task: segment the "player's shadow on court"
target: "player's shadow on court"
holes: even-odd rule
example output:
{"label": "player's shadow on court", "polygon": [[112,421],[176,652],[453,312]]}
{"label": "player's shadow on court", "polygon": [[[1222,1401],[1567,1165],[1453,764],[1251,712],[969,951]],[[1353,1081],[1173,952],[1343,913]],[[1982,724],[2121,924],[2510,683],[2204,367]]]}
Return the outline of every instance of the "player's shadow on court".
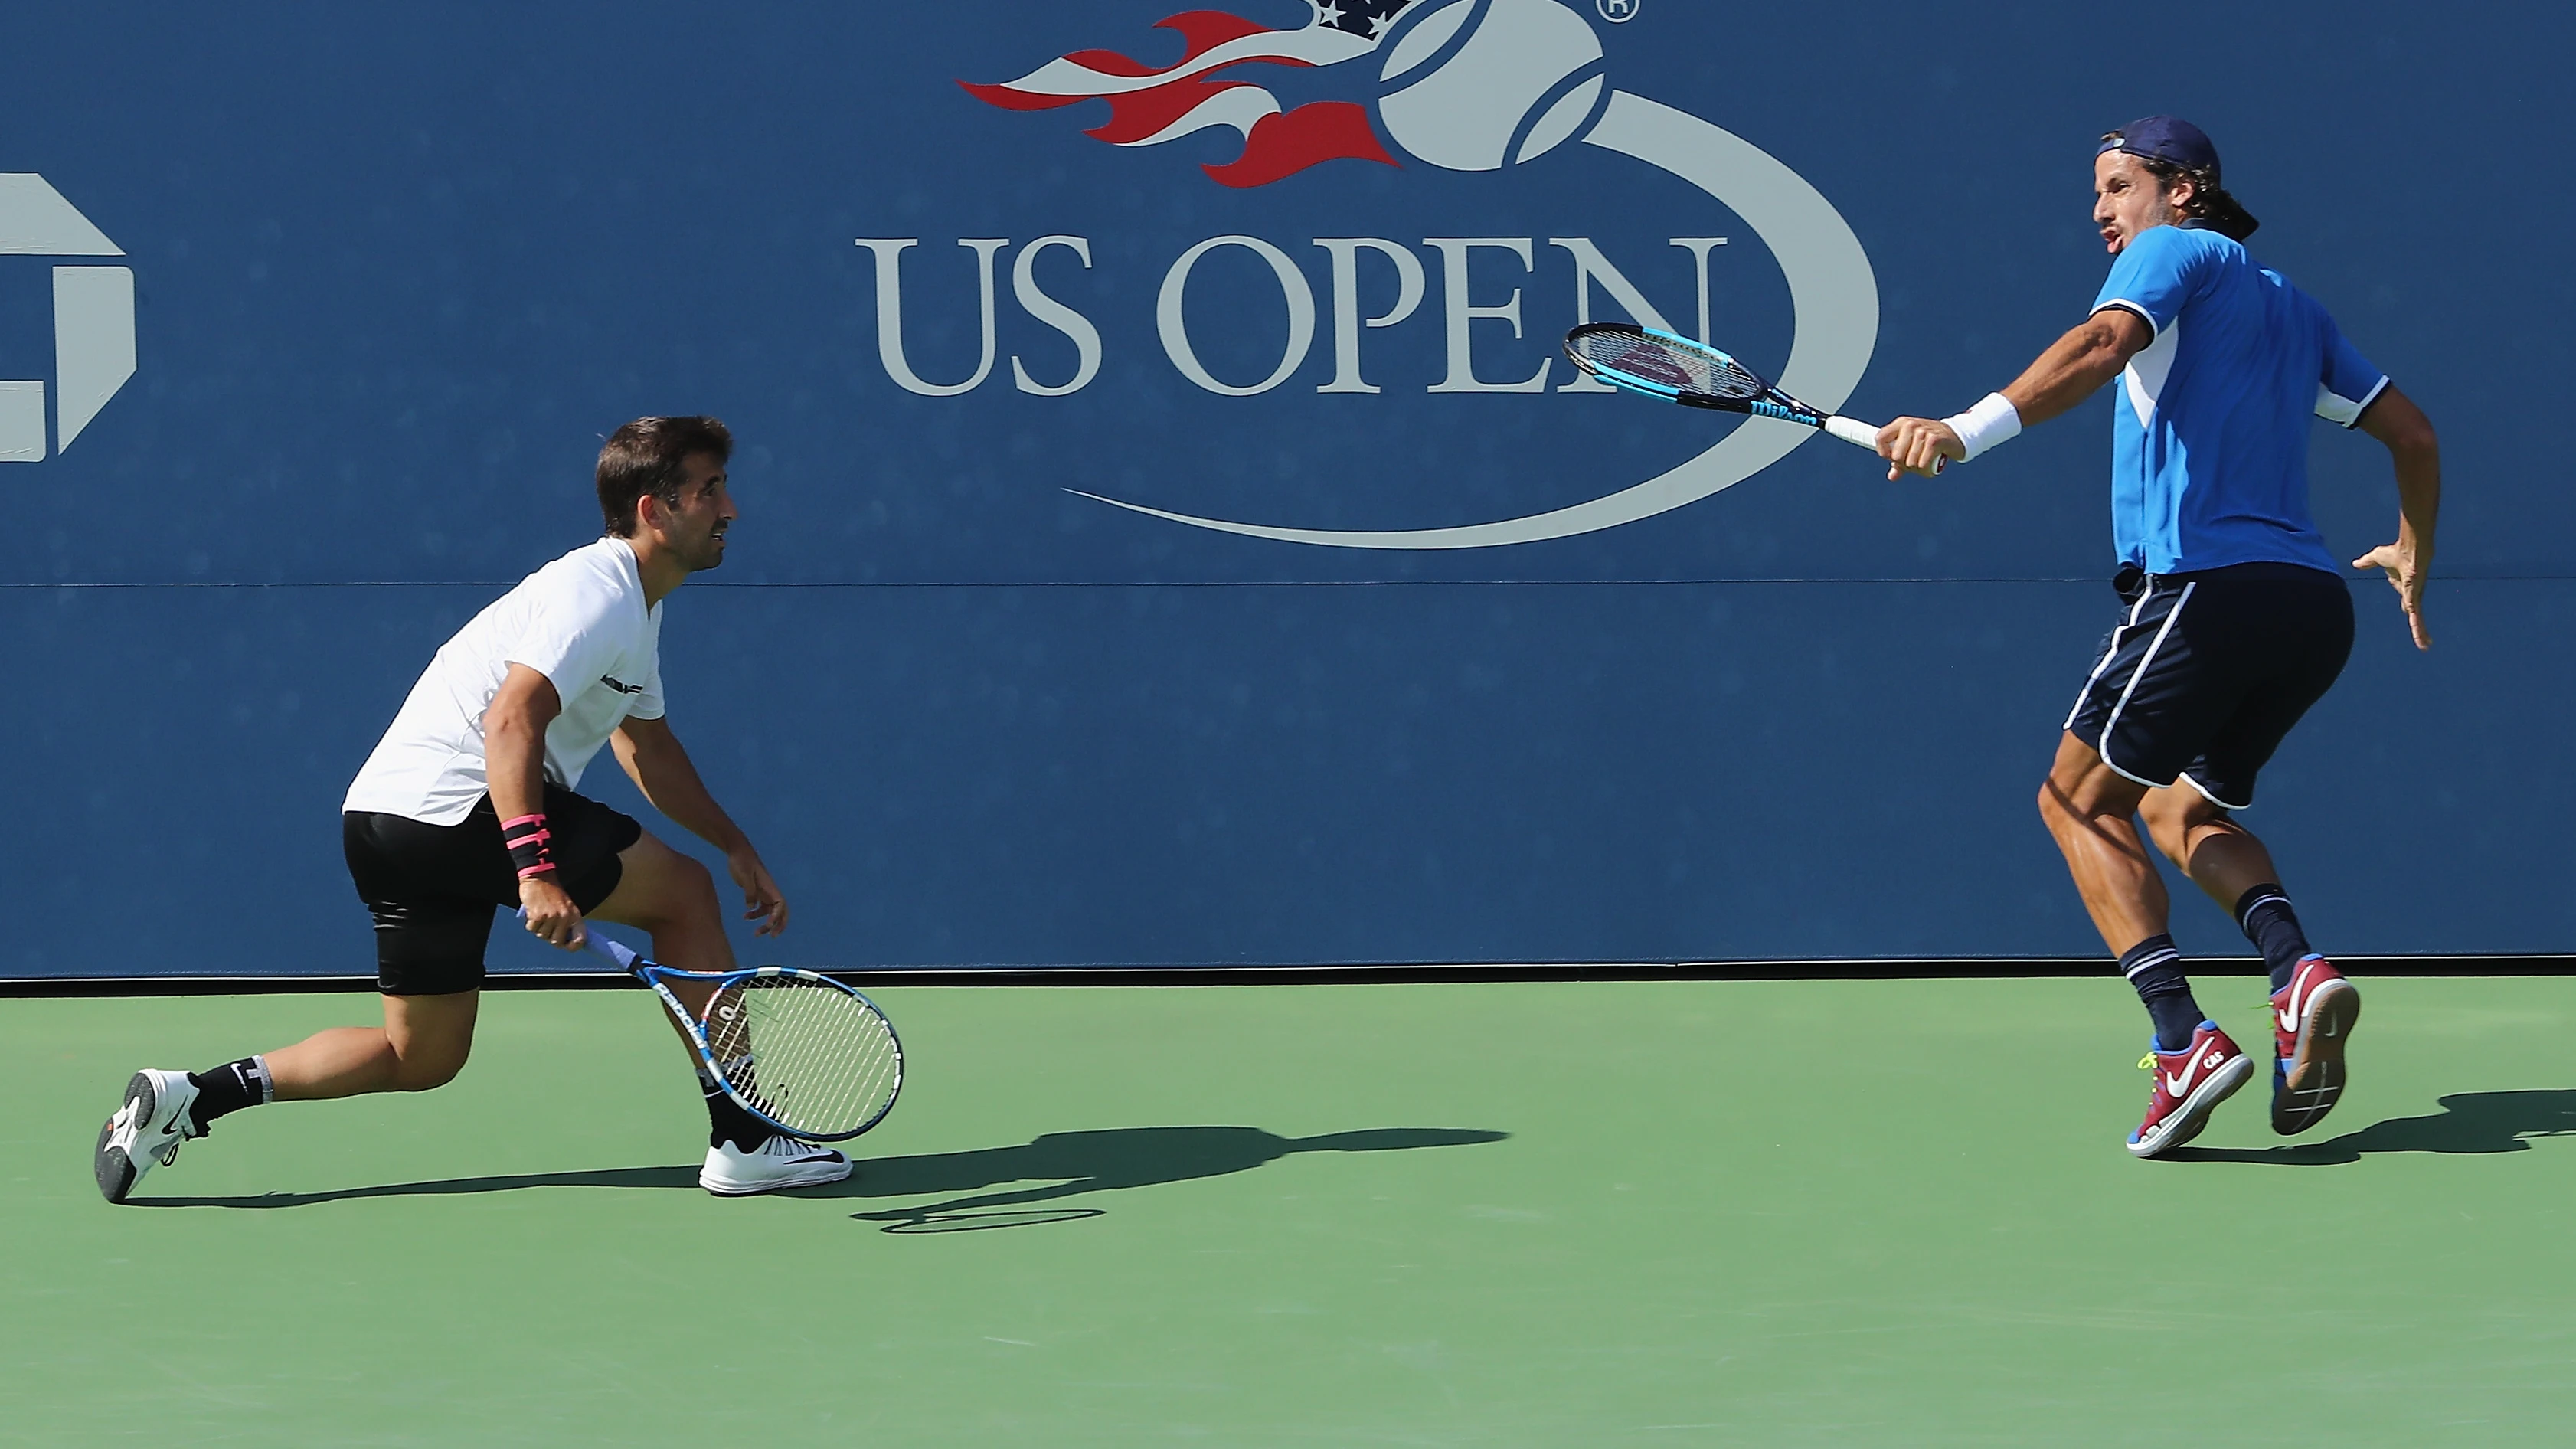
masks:
{"label": "player's shadow on court", "polygon": [[2576,1134],[2576,1090],[2525,1090],[2454,1094],[2439,1098],[2440,1112],[2424,1116],[2389,1118],[2335,1138],[2263,1149],[2181,1148],[2164,1155],[2166,1160],[2301,1165],[2349,1164],[2369,1154],[2415,1152],[2453,1154],[2485,1154],[2528,1151],[2530,1138]]}
{"label": "player's shadow on court", "polygon": [[[961,1193],[927,1205],[852,1214],[857,1221],[884,1223],[887,1233],[919,1233],[985,1230],[1099,1216],[1101,1208],[1046,1208],[1038,1206],[1098,1192],[1147,1187],[1245,1172],[1297,1153],[1398,1151],[1503,1141],[1508,1133],[1474,1129],[1384,1128],[1291,1139],[1252,1127],[1195,1126],[1110,1129],[1047,1134],[1017,1147],[863,1160],[846,1182],[797,1192],[793,1196],[891,1198]],[[1003,1191],[981,1191],[1019,1182],[1037,1185]]]}
{"label": "player's shadow on court", "polygon": [[326,1191],[235,1196],[183,1196],[131,1198],[126,1205],[138,1207],[219,1207],[257,1209],[291,1208],[336,1201],[386,1197],[469,1195],[558,1186],[626,1188],[697,1188],[698,1167],[692,1165],[499,1175],[372,1185]]}
{"label": "player's shadow on court", "polygon": [[[983,1230],[1099,1216],[1101,1209],[1036,1207],[1091,1192],[1153,1186],[1251,1170],[1293,1153],[1392,1151],[1503,1141],[1509,1133],[1474,1129],[1384,1128],[1291,1139],[1251,1127],[1194,1126],[1109,1129],[1049,1134],[1015,1147],[861,1160],[847,1182],[784,1194],[790,1196],[887,1198],[966,1194],[926,1206],[852,1215],[859,1220],[885,1222],[887,1232],[917,1233]],[[698,1188],[695,1165],[486,1176],[373,1185],[326,1191],[219,1197],[151,1197],[130,1199],[131,1206],[275,1209],[365,1198],[483,1194],[545,1187]],[[980,1191],[1023,1181],[1041,1185],[999,1193]]]}

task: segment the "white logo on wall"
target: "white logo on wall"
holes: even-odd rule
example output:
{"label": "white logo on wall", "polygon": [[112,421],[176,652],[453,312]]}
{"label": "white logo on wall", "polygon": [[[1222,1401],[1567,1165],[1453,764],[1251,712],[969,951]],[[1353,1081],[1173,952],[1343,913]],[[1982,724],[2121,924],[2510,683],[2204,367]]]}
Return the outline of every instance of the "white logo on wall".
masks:
{"label": "white logo on wall", "polygon": [[[136,335],[133,273],[125,266],[57,265],[52,270],[55,346],[55,398],[54,453],[67,449],[136,371]],[[126,254],[40,176],[32,173],[0,173],[0,255],[63,257],[120,257]],[[44,380],[0,380],[0,462],[42,462],[48,455]]]}
{"label": "white logo on wall", "polygon": [[[1155,71],[1098,51],[1062,57],[1008,84],[967,86],[978,98],[1014,110],[1045,110],[1087,99],[1111,99],[1113,119],[1089,134],[1121,146],[1152,146],[1219,125],[1243,131],[1247,149],[1237,162],[1201,168],[1224,186],[1260,186],[1327,159],[1396,160],[1377,146],[1379,129],[1411,161],[1454,172],[1499,172],[1577,142],[1644,161],[1724,202],[1756,232],[1784,273],[1796,326],[1780,387],[1827,410],[1847,400],[1874,352],[1879,310],[1873,271],[1851,227],[1811,184],[1759,148],[1699,117],[1610,87],[1593,25],[1562,0],[1327,0],[1305,30],[1275,31],[1211,11],[1166,20],[1189,44],[1183,62]],[[1320,330],[1315,286],[1287,249],[1257,237],[1227,234],[1196,243],[1170,263],[1157,298],[1157,332],[1173,368],[1205,392],[1250,397],[1281,387],[1302,368]],[[1772,465],[1814,435],[1802,425],[1752,417],[1701,454],[1656,477],[1567,508],[1458,527],[1399,530],[1326,530],[1196,516],[1087,492],[1102,503],[1194,527],[1290,542],[1376,549],[1481,548],[1589,533],[1660,514],[1712,495]],[[1183,302],[1193,269],[1213,249],[1247,249],[1276,275],[1290,322],[1284,354],[1267,377],[1230,381],[1211,374],[1189,340]],[[1469,302],[1471,268],[1489,290],[1496,272],[1534,273],[1539,237],[1422,238],[1437,258],[1445,295],[1447,373],[1428,393],[1608,393],[1606,386],[1579,375],[1551,389],[1552,356],[1528,379],[1485,381],[1473,357],[1477,323],[1524,332],[1520,288],[1499,304]],[[1386,237],[1306,238],[1327,254],[1334,374],[1316,392],[1380,394],[1361,374],[1362,329],[1394,326],[1412,315],[1430,290],[1422,256]],[[923,380],[903,354],[901,257],[919,238],[858,238],[875,258],[879,358],[895,383],[922,396],[958,396],[984,384],[996,363],[996,269],[1009,238],[960,239],[974,256],[981,309],[981,361],[961,382]],[[1076,368],[1062,380],[1035,378],[1015,356],[1010,371],[1018,391],[1056,397],[1087,387],[1102,367],[1102,335],[1090,320],[1039,286],[1035,263],[1059,247],[1086,269],[1093,264],[1088,238],[1054,234],[1023,245],[1011,265],[1012,294],[1031,317],[1074,342]],[[1358,105],[1323,101],[1285,112],[1262,87],[1210,78],[1227,67],[1260,60],[1323,68],[1381,52],[1373,130]],[[1638,322],[1680,332],[1588,237],[1547,237],[1570,260],[1578,321],[1589,321],[1596,286]],[[1386,314],[1362,317],[1355,280],[1362,251],[1394,265],[1400,293]],[[1709,336],[1709,256],[1725,237],[1672,237],[1697,266],[1697,336]],[[1633,20],[1641,0],[1595,0],[1605,19]]]}

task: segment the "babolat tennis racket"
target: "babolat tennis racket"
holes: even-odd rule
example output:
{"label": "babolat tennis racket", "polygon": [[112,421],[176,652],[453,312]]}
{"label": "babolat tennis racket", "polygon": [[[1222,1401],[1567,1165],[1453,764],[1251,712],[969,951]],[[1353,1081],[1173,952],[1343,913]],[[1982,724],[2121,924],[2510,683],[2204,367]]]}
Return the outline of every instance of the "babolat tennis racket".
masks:
{"label": "babolat tennis racket", "polygon": [[1789,395],[1723,351],[1659,330],[1630,323],[1604,322],[1579,326],[1567,335],[1563,348],[1578,369],[1626,391],[1695,407],[1801,423],[1876,453],[1878,427],[1817,409]]}
{"label": "babolat tennis racket", "polygon": [[[781,1133],[806,1141],[827,1142],[854,1138],[883,1120],[900,1092],[902,1051],[891,1022],[857,990],[818,973],[772,966],[712,974],[662,967],[593,929],[585,932],[585,947],[631,972],[654,989],[689,1033],[708,1071],[745,1110]],[[675,981],[706,982],[715,988],[702,1014],[690,1010],[666,984]]]}

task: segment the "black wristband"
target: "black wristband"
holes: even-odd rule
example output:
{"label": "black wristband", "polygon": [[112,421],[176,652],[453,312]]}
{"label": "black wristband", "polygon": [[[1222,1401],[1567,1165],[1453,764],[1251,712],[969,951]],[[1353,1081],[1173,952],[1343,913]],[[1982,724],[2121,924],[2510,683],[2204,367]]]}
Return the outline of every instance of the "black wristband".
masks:
{"label": "black wristband", "polygon": [[519,879],[524,880],[555,870],[550,851],[551,834],[547,827],[547,817],[542,813],[533,813],[503,823],[502,830],[506,846]]}

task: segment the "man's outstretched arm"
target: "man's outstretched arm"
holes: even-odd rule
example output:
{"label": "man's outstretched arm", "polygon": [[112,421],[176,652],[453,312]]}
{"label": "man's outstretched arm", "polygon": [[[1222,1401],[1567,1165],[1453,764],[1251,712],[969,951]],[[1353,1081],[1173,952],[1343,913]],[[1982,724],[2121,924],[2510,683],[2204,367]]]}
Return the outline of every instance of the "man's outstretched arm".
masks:
{"label": "man's outstretched arm", "polygon": [[745,918],[761,921],[755,935],[782,934],[788,919],[788,903],[748,838],[715,800],[665,719],[628,719],[620,724],[611,741],[620,764],[649,802],[661,813],[725,853],[729,875],[745,894]]}
{"label": "man's outstretched arm", "polygon": [[2353,561],[2357,569],[2381,568],[2399,597],[2418,650],[2430,648],[2429,631],[2423,616],[2423,594],[2434,549],[2434,538],[2441,491],[2439,442],[2431,422],[2416,404],[2391,383],[2372,401],[2355,426],[2382,443],[2391,453],[2402,508],[2397,539]]}
{"label": "man's outstretched arm", "polygon": [[[2105,307],[2062,336],[2002,392],[2024,427],[2046,421],[2073,409],[2121,371],[2133,357],[2155,340],[2146,320],[2123,307]],[[1946,421],[1909,416],[1890,422],[1878,435],[1879,452],[1891,462],[1890,481],[1910,472],[1930,477],[1943,460],[1964,461],[1969,454],[1957,431]]]}

